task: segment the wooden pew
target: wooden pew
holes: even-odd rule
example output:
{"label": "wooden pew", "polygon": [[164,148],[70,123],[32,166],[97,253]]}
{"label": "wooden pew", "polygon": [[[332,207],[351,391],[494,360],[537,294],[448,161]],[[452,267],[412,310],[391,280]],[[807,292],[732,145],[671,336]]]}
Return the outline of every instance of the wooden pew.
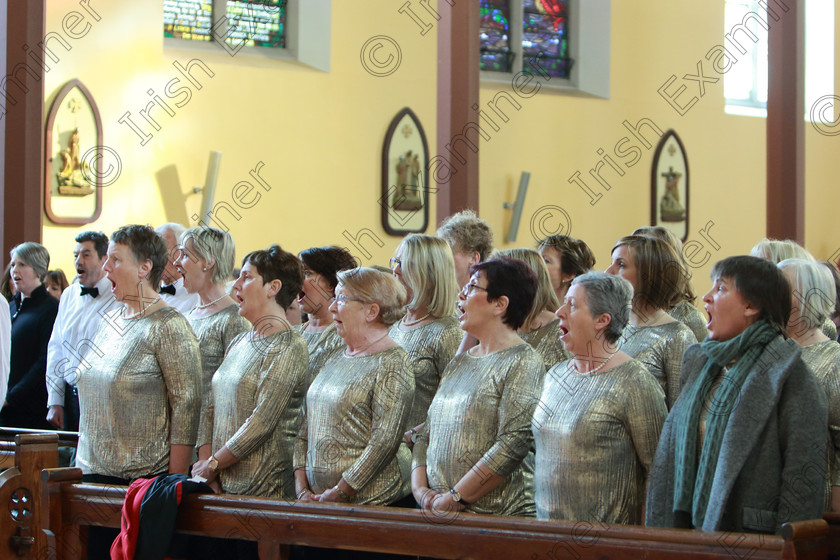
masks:
{"label": "wooden pew", "polygon": [[[224,495],[194,495],[186,497],[181,507],[176,528],[182,533],[251,540],[260,543],[261,559],[285,558],[285,545],[292,544],[447,558],[558,560],[562,558],[593,560],[605,558],[663,560],[679,557],[708,560],[827,559],[829,527],[824,519],[784,525],[782,536],[703,532],[668,529],[652,529],[581,522],[541,522],[527,519],[461,514],[437,517],[415,510],[287,502],[280,500]],[[83,558],[87,526],[96,525],[118,527],[126,488],[81,483],[81,470],[52,468],[57,460],[57,438],[56,434],[16,435],[15,466],[0,474],[0,496],[10,505],[14,491],[28,490],[29,517],[13,524],[0,523],[0,558],[22,558],[43,560]],[[18,491],[17,508],[25,507]]]}
{"label": "wooden pew", "polygon": [[[525,519],[460,514],[435,519],[419,511],[376,507],[364,507],[288,502],[280,500],[220,495],[194,495],[184,498],[176,528],[184,533],[259,541],[262,558],[281,558],[281,544],[298,544],[453,559],[457,558],[555,560],[566,558],[593,560],[605,558],[662,560],[675,558],[745,560],[772,558],[793,559],[823,559],[827,557],[827,523],[822,520],[785,524],[782,536],[703,532],[669,529],[652,529],[581,522],[541,522]],[[44,472],[50,506],[49,527],[57,538],[58,558],[78,558],[84,541],[83,525],[118,526],[125,488],[76,483],[80,474],[77,469],[55,469]]]}
{"label": "wooden pew", "polygon": [[[48,548],[48,535],[41,529],[47,525],[47,510],[42,502],[42,470],[54,468],[58,465],[58,436],[54,434],[23,434],[14,436],[13,465],[0,472],[0,514],[4,519],[0,526],[0,558],[45,558],[44,554]],[[10,446],[5,443],[1,448],[3,456],[2,465],[6,464]]]}

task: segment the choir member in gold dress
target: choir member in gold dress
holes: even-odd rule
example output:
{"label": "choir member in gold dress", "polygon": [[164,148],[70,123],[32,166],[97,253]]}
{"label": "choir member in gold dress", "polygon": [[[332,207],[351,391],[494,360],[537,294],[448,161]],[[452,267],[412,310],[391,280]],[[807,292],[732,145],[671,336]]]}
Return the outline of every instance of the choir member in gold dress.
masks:
{"label": "choir member in gold dress", "polygon": [[[91,366],[79,373],[78,388],[81,409],[80,434],[76,461],[85,481],[124,484],[135,478],[170,472],[188,474],[192,448],[195,444],[199,417],[201,365],[198,342],[192,329],[182,314],[161,300],[158,290],[167,255],[164,241],[149,226],[131,225],[120,228],[111,236],[103,269],[111,283],[116,302],[124,304],[106,313],[100,325],[92,349],[85,358]],[[111,531],[111,537],[98,536],[92,527],[88,546],[90,558],[108,557],[108,551],[116,531]]]}
{"label": "choir member in gold dress", "polygon": [[840,273],[835,265],[827,261],[821,261],[821,263],[829,272],[833,280],[835,292],[835,305],[828,318],[835,324],[835,330],[840,324]]}
{"label": "choir member in gold dress", "polygon": [[403,239],[390,262],[394,275],[406,289],[408,300],[406,315],[391,327],[390,336],[407,352],[413,369],[415,382],[415,395],[408,421],[407,444],[411,447],[424,420],[437,389],[443,372],[459,346],[463,333],[455,316],[458,291],[452,252],[448,244],[442,239],[428,235],[412,234]]}
{"label": "choir member in gold dress", "polygon": [[532,445],[531,420],[539,396],[544,370],[543,360],[531,346],[516,335],[532,306],[537,289],[537,281],[532,271],[520,261],[503,258],[495,258],[473,266],[473,276],[460,294],[461,327],[480,341],[478,345],[456,356],[445,370],[441,383],[429,410],[424,430],[415,444],[411,479],[414,496],[423,509],[434,515],[463,510],[471,512],[507,515],[534,516],[533,476],[522,464]]}
{"label": "choir member in gold dress", "polygon": [[536,276],[538,281],[538,286],[533,306],[519,331],[519,336],[533,347],[543,359],[546,371],[558,363],[571,358],[560,340],[560,325],[559,320],[555,315],[556,310],[560,307],[560,302],[553,288],[544,259],[537,251],[530,249],[510,249],[498,252],[498,255],[522,261],[529,266]]}
{"label": "choir member in gold dress", "polygon": [[817,377],[825,391],[828,402],[829,455],[827,480],[830,486],[828,511],[840,511],[840,344],[826,336],[820,327],[834,309],[836,296],[833,279],[828,269],[821,263],[807,261],[803,259],[787,259],[778,264],[792,288],[791,314],[787,327],[787,335],[802,346],[802,359]]}
{"label": "choir member in gold dress", "polygon": [[470,266],[488,259],[493,249],[493,233],[486,221],[479,218],[473,210],[464,210],[449,217],[442,222],[436,233],[437,237],[444,239],[450,246],[452,250],[456,272],[456,278],[459,287],[463,287],[470,279]]}
{"label": "choir member in gold dress", "polygon": [[326,362],[334,353],[344,349],[344,342],[336,331],[333,315],[329,310],[338,283],[337,272],[356,268],[358,264],[354,257],[345,249],[334,246],[328,247],[315,247],[304,250],[299,255],[304,267],[305,279],[297,301],[308,316],[308,321],[297,328],[307,343],[309,354],[309,383],[313,380]]}
{"label": "choir member in gold dress", "polygon": [[636,229],[631,235],[643,235],[660,239],[670,244],[679,258],[685,273],[683,277],[683,283],[674,300],[671,308],[667,310],[668,314],[689,327],[698,341],[702,341],[707,337],[706,324],[706,318],[694,304],[696,297],[693,291],[688,264],[683,254],[683,245],[680,239],[669,230],[661,226],[644,226]]}
{"label": "choir member in gold dress", "polygon": [[211,382],[214,374],[223,360],[227,349],[235,337],[251,328],[249,321],[238,314],[238,305],[228,293],[225,284],[233,271],[235,252],[234,242],[229,233],[218,229],[206,227],[194,227],[185,231],[179,242],[177,258],[174,263],[178,272],[183,278],[183,285],[187,292],[199,295],[199,302],[186,316],[198,339],[201,358],[201,410],[197,440],[198,459],[209,458],[212,435],[212,423],[205,420],[204,416],[212,404]]}
{"label": "choir member in gold dress", "polygon": [[[784,260],[789,259],[802,259],[812,263],[817,261],[810,252],[793,240],[781,240],[764,238],[755,245],[749,255],[767,260],[774,264],[778,264]],[[837,329],[834,323],[830,318],[826,318],[821,327],[824,334],[831,339],[836,340],[838,336]]]}
{"label": "choir member in gold dress", "polygon": [[673,248],[666,242],[646,236],[630,236],[619,239],[612,251],[612,264],[605,272],[623,277],[630,282],[634,289],[630,319],[619,343],[620,349],[643,363],[648,371],[656,377],[664,391],[668,408],[672,407],[680,391],[680,370],[683,355],[688,346],[697,342],[696,337],[689,328],[669,315],[667,311],[683,286],[685,272]]}
{"label": "choir member in gold dress", "polygon": [[295,256],[274,245],[268,249],[251,252],[243,260],[240,276],[233,286],[238,303],[238,313],[254,325],[251,330],[236,337],[212,380],[212,402],[205,419],[212,427],[212,454],[194,464],[192,472],[212,482],[218,476],[222,492],[294,499],[294,487],[292,463],[295,438],[300,427],[302,402],[307,388],[308,357],[305,343],[299,334],[285,319],[285,309],[299,293],[303,280],[303,267]]}
{"label": "choir member in gold dress", "polygon": [[574,357],[570,360],[556,365],[547,373],[532,424],[536,448],[535,497],[538,518],[641,525],[647,476],[653,461],[661,429],[667,414],[663,392],[656,380],[641,363],[618,349],[617,344],[628,321],[633,288],[625,279],[591,271],[573,280],[562,307],[557,312],[561,325],[563,344]]}
{"label": "choir member in gold dress", "polygon": [[594,267],[596,260],[593,253],[586,243],[581,240],[565,235],[556,234],[541,239],[537,244],[537,250],[544,259],[558,302],[562,302],[572,280],[576,277],[589,271]]}
{"label": "choir member in gold dress", "polygon": [[821,518],[825,503],[826,457],[828,438],[828,413],[825,393],[816,377],[801,359],[801,346],[784,336],[791,313],[791,288],[783,273],[771,262],[751,256],[732,256],[716,263],[712,269],[713,287],[703,298],[709,319],[707,340],[688,349],[683,360],[683,390],[664,424],[648,483],[645,525],[718,531],[780,533],[782,523]]}
{"label": "choir member in gold dress", "polygon": [[393,276],[370,268],[358,268],[339,272],[335,299],[330,307],[336,322],[336,328],[346,345],[343,351],[332,356],[312,383],[306,397],[306,412],[303,426],[296,442],[294,458],[297,499],[304,501],[337,502],[378,505],[405,505],[409,491],[410,452],[402,440],[414,396],[414,378],[406,352],[389,337],[390,327],[404,314],[406,291]]}

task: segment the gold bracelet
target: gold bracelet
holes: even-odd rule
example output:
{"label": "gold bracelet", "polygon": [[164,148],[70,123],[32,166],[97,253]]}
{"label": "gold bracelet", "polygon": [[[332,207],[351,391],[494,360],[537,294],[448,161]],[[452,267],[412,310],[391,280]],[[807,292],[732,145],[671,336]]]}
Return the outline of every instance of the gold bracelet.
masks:
{"label": "gold bracelet", "polygon": [[308,492],[311,492],[307,489],[303,489],[297,496],[298,501],[299,500]]}
{"label": "gold bracelet", "polygon": [[350,500],[350,496],[340,489],[341,488],[337,485],[335,488],[341,498],[349,502]]}

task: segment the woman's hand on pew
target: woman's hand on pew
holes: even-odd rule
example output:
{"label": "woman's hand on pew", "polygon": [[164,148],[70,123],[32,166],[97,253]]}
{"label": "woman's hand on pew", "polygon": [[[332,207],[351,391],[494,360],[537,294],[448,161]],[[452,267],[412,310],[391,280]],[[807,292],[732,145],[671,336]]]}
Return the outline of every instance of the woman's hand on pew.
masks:
{"label": "woman's hand on pew", "polygon": [[191,475],[194,477],[199,476],[205,479],[209,486],[211,482],[215,481],[218,473],[209,466],[210,458],[198,461],[192,466]]}
{"label": "woman's hand on pew", "polygon": [[223,491],[220,483],[218,479],[216,479],[206,483],[213,491],[214,493],[221,494]]}
{"label": "woman's hand on pew", "polygon": [[450,492],[446,492],[442,493],[439,493],[435,495],[431,502],[431,510],[435,512],[462,511],[466,508],[462,503],[456,502]]}

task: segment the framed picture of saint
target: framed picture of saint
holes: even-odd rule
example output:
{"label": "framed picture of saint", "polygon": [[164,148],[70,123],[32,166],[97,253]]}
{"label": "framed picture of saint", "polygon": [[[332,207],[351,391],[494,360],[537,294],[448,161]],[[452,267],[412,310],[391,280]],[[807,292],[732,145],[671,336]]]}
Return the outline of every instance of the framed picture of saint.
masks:
{"label": "framed picture of saint", "polygon": [[73,225],[83,225],[97,220],[102,212],[102,161],[103,131],[101,117],[97,106],[88,89],[78,80],[72,80],[63,86],[56,95],[47,117],[45,134],[44,189],[45,212],[49,220],[56,224]]}
{"label": "framed picture of saint", "polygon": [[429,189],[428,180],[429,157],[427,140],[422,126],[414,112],[406,106],[391,120],[384,141],[382,155],[382,193],[378,201],[382,209],[382,226],[389,235],[403,236],[409,233],[424,232],[428,226]]}
{"label": "framed picture of saint", "polygon": [[682,142],[677,134],[673,129],[669,129],[661,138],[656,148],[652,166],[651,182],[652,186],[651,203],[651,225],[666,227],[684,242],[687,238],[689,213],[689,169],[687,156]]}

